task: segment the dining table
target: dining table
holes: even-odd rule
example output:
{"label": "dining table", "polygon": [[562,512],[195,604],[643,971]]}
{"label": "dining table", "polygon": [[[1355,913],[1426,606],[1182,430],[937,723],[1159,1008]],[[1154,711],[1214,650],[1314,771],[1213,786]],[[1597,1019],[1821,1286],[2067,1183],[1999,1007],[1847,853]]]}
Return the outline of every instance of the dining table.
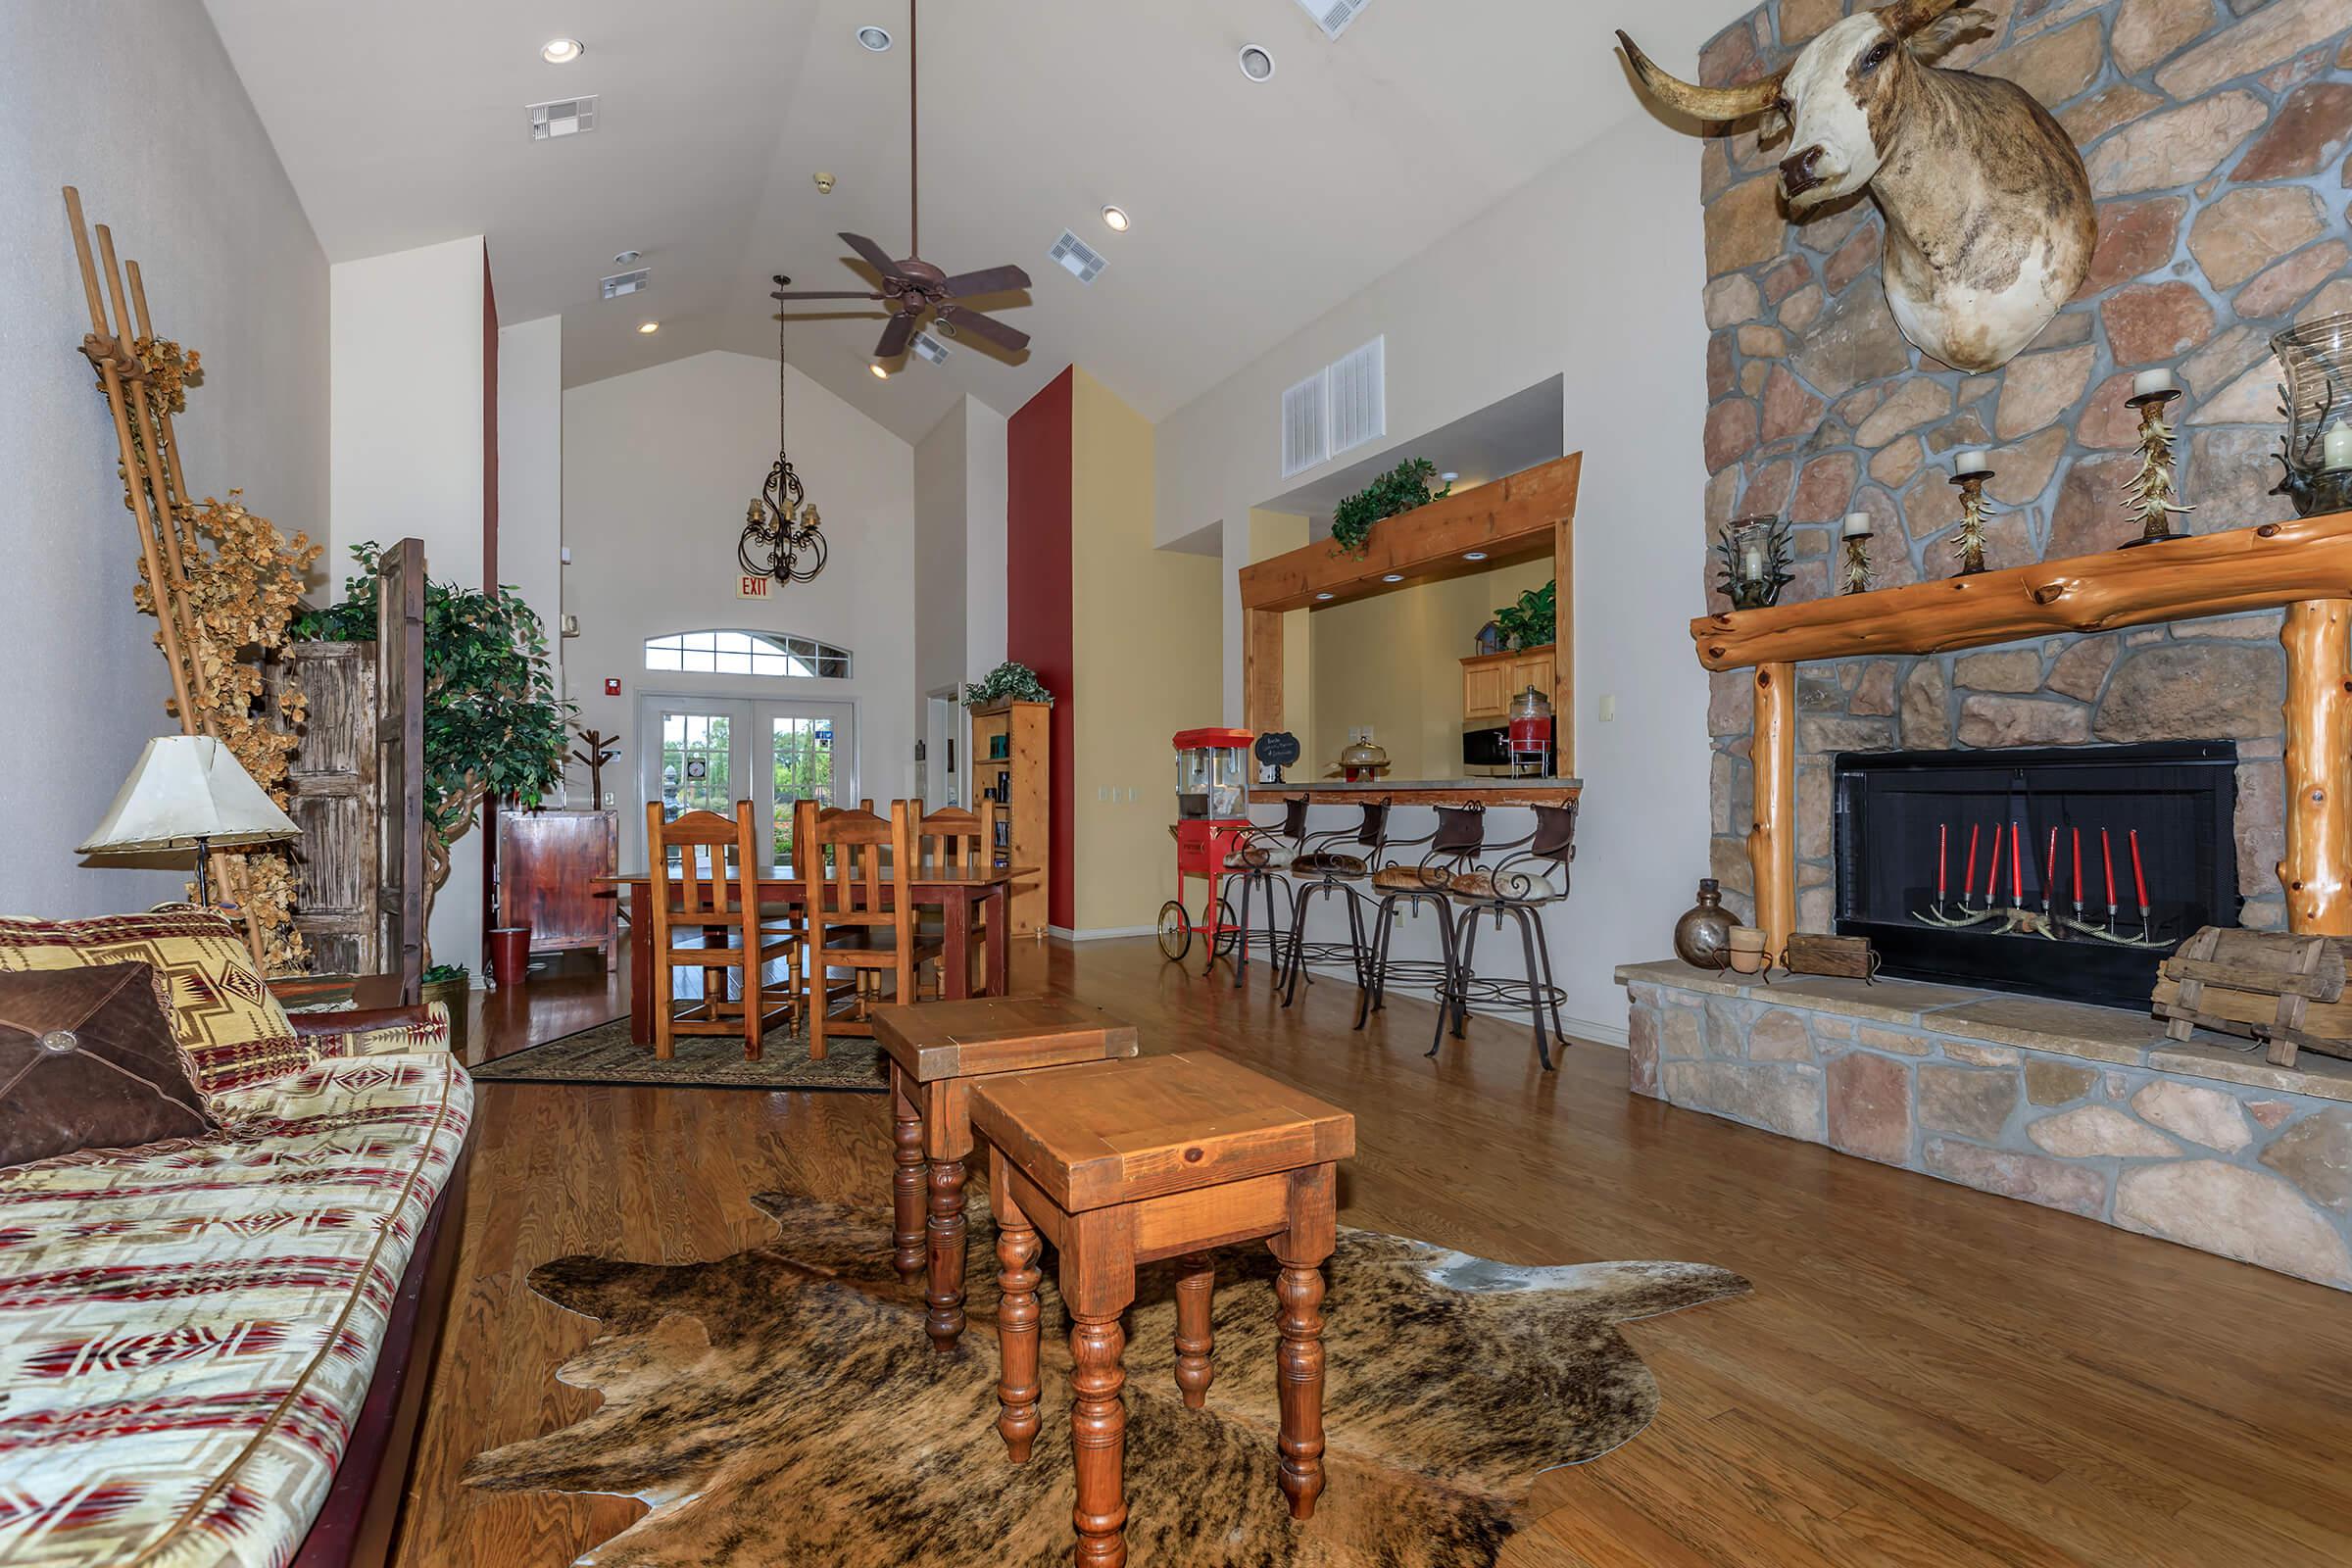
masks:
{"label": "dining table", "polygon": [[[1007,995],[1009,983],[1009,893],[1012,883],[1036,876],[1035,867],[1004,866],[985,870],[926,864],[903,882],[885,869],[879,883],[885,908],[893,906],[900,887],[906,887],[916,907],[938,907],[942,912],[941,989],[946,1000]],[[654,1038],[653,879],[649,870],[605,875],[595,879],[624,901],[630,931],[630,1024],[633,1043],[650,1046]],[[808,885],[788,863],[771,866],[758,875],[756,896],[762,906],[805,909]],[[987,971],[976,991],[970,970],[975,911],[985,911]]]}

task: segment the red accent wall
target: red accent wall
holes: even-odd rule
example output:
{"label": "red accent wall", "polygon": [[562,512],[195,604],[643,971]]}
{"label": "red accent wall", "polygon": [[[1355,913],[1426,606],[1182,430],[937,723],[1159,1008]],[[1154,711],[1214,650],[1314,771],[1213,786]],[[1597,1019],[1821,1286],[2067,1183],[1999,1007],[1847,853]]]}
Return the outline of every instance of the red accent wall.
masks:
{"label": "red accent wall", "polygon": [[1009,418],[1007,441],[1007,657],[1036,670],[1055,699],[1051,719],[1051,806],[1049,921],[1066,930],[1074,925],[1074,649],[1071,548],[1073,369],[1067,368]]}

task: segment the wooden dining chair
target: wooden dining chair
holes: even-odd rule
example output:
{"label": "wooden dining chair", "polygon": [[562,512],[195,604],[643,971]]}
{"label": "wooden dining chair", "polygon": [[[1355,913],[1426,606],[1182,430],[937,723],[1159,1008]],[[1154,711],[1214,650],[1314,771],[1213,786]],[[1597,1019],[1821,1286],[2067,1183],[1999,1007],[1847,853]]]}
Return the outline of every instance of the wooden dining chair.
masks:
{"label": "wooden dining chair", "polygon": [[[824,1059],[829,1035],[871,1036],[869,1009],[884,974],[892,979],[891,1001],[917,1001],[917,978],[924,965],[939,960],[942,944],[919,933],[908,881],[915,871],[913,815],[902,801],[887,818],[868,810],[840,808],[802,811],[795,832],[795,871],[805,881],[810,996],[808,1013],[810,1057]],[[835,990],[829,977],[832,970],[848,971],[851,1007],[846,1017],[832,1016]]]}
{"label": "wooden dining chair", "polygon": [[[743,1036],[747,1059],[760,1059],[766,1030],[789,1019],[799,1004],[800,935],[764,919],[757,884],[760,873],[752,802],[739,800],[733,819],[700,808],[665,821],[661,801],[647,805],[648,858],[652,877],[652,946],[655,994],[655,1053],[658,1059],[673,1059],[676,1035]],[[675,971],[692,968],[702,971],[702,996],[681,1002],[673,997]],[[785,960],[789,977],[778,993],[762,981],[763,966]],[[679,937],[694,933],[698,946],[679,946]],[[738,989],[727,983],[730,969],[741,975]]]}
{"label": "wooden dining chair", "polygon": [[[996,803],[983,800],[976,810],[952,807],[926,811],[919,800],[909,803],[915,825],[914,862],[924,871],[947,877],[981,878],[992,868]],[[975,907],[966,961],[987,951],[986,943],[997,939],[987,930],[981,912]],[[929,925],[935,932],[944,922],[944,911],[928,907],[918,910],[918,927]],[[945,998],[944,956],[937,972],[937,996]]]}

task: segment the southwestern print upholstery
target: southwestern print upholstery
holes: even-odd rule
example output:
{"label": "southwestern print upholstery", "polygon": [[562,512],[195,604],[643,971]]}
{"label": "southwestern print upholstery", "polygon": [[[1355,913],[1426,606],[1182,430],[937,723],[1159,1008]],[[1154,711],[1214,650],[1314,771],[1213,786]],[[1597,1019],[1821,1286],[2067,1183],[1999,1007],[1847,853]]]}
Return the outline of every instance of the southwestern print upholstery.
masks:
{"label": "southwestern print upholstery", "polygon": [[0,1168],[93,1148],[122,1149],[176,1138],[201,1137],[219,1128],[190,1079],[189,1067],[172,1030],[159,979],[150,964],[122,963],[86,969],[0,975]]}
{"label": "southwestern print upholstery", "polygon": [[[289,1561],[319,1510],[368,1387],[392,1304],[419,1230],[450,1179],[469,1123],[471,1081],[444,1049],[324,1058],[281,1080],[218,1094],[224,1133],[127,1152],[84,1152],[0,1172],[0,1561],[18,1568],[275,1568]],[[375,1040],[409,1048],[415,1039],[384,1031]]]}
{"label": "southwestern print upholstery", "polygon": [[318,1055],[298,1038],[282,1007],[267,989],[235,925],[217,912],[192,906],[166,906],[150,912],[73,921],[0,917],[0,971],[47,971],[133,961],[151,963],[169,986],[174,1027],[192,1064],[196,1087],[208,1097],[273,1081],[311,1064]]}

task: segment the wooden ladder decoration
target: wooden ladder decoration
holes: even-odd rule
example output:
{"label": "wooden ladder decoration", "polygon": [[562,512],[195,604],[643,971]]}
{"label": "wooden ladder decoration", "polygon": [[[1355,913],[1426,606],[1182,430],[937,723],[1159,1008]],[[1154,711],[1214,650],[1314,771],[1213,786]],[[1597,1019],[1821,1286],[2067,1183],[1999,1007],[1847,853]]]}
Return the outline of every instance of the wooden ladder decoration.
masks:
{"label": "wooden ladder decoration", "polygon": [[[85,292],[90,327],[77,346],[99,373],[112,411],[123,481],[140,537],[141,555],[158,620],[158,639],[170,667],[173,702],[183,734],[219,737],[213,714],[211,675],[195,653],[200,646],[187,585],[180,520],[190,510],[170,410],[151,388],[148,369],[132,345],[154,337],[138,264],[119,268],[109,227],[97,224],[95,261],[77,191],[69,185],[64,196]],[[264,939],[245,894],[244,857],[229,854],[220,859],[223,890],[242,915],[246,940],[258,966],[264,961]]]}

